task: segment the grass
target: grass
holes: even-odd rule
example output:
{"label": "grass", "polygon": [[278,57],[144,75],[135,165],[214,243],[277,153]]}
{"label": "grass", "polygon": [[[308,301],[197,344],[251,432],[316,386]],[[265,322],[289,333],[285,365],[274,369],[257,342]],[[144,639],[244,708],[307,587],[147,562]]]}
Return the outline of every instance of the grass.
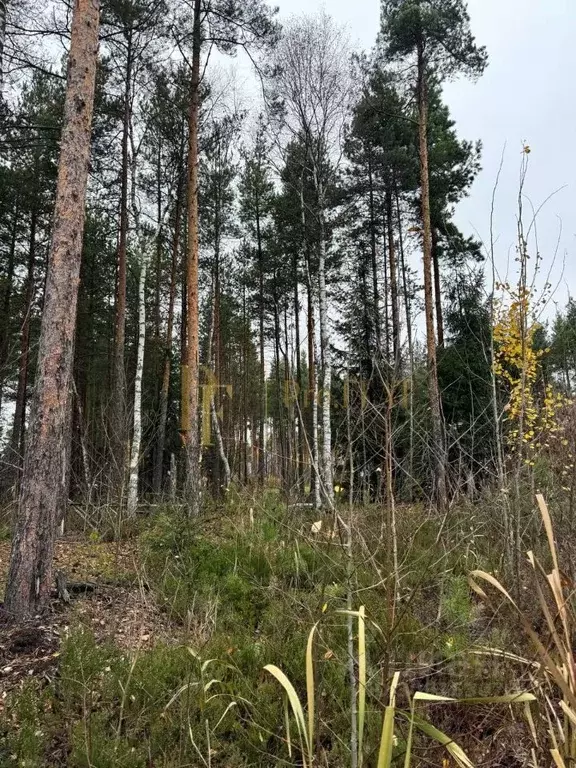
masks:
{"label": "grass", "polygon": [[[466,508],[454,510],[447,522],[433,519],[423,507],[399,509],[400,571],[398,604],[391,614],[389,567],[378,507],[358,511],[354,530],[353,571],[338,537],[313,533],[310,515],[285,509],[276,493],[257,498],[231,493],[224,510],[214,510],[192,523],[167,507],[156,514],[140,533],[141,577],[170,619],[181,642],[129,652],[96,640],[87,628],[77,624],[62,645],[58,676],[46,686],[33,681],[9,698],[0,721],[0,766],[146,767],[223,766],[237,768],[295,765],[364,766],[420,765],[424,754],[429,766],[472,765],[503,724],[514,729],[514,742],[507,745],[507,765],[513,766],[513,752],[528,743],[534,760],[540,759],[546,723],[536,711],[528,717],[528,693],[543,685],[552,702],[556,680],[517,660],[526,657],[527,647],[518,633],[514,607],[495,610],[475,596],[467,581],[471,570],[488,574],[497,568],[486,520]],[[350,678],[348,626],[353,625],[353,682]]]}

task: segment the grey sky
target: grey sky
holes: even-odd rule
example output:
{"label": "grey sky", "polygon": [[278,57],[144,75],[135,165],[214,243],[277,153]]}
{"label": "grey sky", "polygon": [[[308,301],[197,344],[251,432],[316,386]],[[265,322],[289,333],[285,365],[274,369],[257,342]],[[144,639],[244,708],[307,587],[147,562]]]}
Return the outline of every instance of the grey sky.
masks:
{"label": "grey sky", "polygon": [[[562,226],[556,266],[552,272],[553,284],[560,280],[562,284],[554,298],[564,303],[568,291],[576,295],[576,221],[576,91],[573,81],[576,70],[576,0],[468,0],[472,27],[478,41],[489,49],[490,64],[483,77],[476,84],[463,80],[446,85],[445,93],[460,135],[468,139],[481,139],[483,143],[483,170],[472,189],[470,197],[459,206],[457,217],[463,230],[477,233],[488,243],[491,196],[505,144],[504,163],[496,199],[495,215],[496,259],[499,270],[504,278],[510,258],[509,278],[514,279],[514,255],[518,183],[523,140],[531,147],[526,194],[536,208],[550,195],[560,188],[539,214],[537,231],[544,275],[551,265]],[[373,45],[379,27],[379,0],[331,0],[278,0],[281,16],[323,8],[339,22],[348,25],[352,42],[366,50]],[[530,204],[526,200],[526,217],[530,218]]]}

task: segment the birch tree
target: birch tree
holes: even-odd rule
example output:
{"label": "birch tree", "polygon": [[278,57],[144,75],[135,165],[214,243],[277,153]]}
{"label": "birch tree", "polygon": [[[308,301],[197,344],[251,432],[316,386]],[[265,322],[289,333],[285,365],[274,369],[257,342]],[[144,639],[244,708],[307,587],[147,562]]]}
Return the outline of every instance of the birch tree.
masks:
{"label": "birch tree", "polygon": [[[137,253],[139,261],[138,296],[138,328],[132,431],[129,464],[127,510],[129,518],[136,513],[138,502],[138,485],[141,454],[142,426],[142,385],[144,373],[144,357],[146,337],[146,283],[151,254],[150,245],[159,241],[165,221],[170,211],[170,194],[167,201],[163,213],[160,209],[156,228],[151,239],[142,220],[141,204],[138,198],[138,164],[142,151],[142,142],[146,133],[145,125],[142,140],[137,144],[132,123],[130,123],[131,173],[131,204]],[[176,183],[178,190],[181,184],[176,179]]]}
{"label": "birch tree", "polygon": [[347,39],[342,29],[325,13],[321,12],[317,15],[294,18],[286,27],[275,57],[275,76],[271,84],[272,95],[276,100],[281,127],[293,138],[299,135],[304,138],[306,149],[306,162],[313,179],[316,201],[313,213],[318,230],[318,306],[320,345],[319,365],[321,377],[322,429],[321,461],[323,492],[330,506],[333,500],[333,469],[331,419],[331,405],[332,367],[327,282],[327,187],[333,178],[334,168],[338,161],[349,88],[349,70],[347,54]]}
{"label": "birch tree", "polygon": [[2,103],[4,86],[4,55],[6,34],[7,16],[7,0],[0,0],[0,104]]}
{"label": "birch tree", "polygon": [[130,136],[143,73],[155,54],[154,45],[159,36],[160,22],[166,11],[166,4],[160,0],[111,0],[106,9],[106,15],[102,22],[106,27],[108,42],[122,100],[122,113],[119,182],[119,226],[117,256],[117,279],[116,284],[114,353],[112,361],[112,387],[110,409],[110,426],[113,472],[113,491],[121,496],[124,487],[128,436],[127,404],[125,358],[127,304],[127,272],[131,198],[130,179]]}

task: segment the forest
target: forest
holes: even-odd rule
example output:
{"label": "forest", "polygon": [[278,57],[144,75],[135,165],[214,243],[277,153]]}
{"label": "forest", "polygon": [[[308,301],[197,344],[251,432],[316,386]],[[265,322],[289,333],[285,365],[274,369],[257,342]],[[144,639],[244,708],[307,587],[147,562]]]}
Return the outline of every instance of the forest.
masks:
{"label": "forest", "polygon": [[576,551],[576,301],[558,291],[554,270],[557,255],[539,246],[537,209],[526,194],[533,148],[525,141],[517,155],[516,241],[504,275],[493,218],[502,167],[495,178],[489,240],[463,229],[457,212],[482,170],[482,136],[462,136],[445,94],[447,84],[462,80],[471,90],[490,64],[490,51],[475,37],[466,0],[382,0],[371,51],[360,51],[326,5],[300,15],[258,0],[0,0],[0,766],[8,768],[246,768],[250,767],[409,768],[569,768],[576,763]]}

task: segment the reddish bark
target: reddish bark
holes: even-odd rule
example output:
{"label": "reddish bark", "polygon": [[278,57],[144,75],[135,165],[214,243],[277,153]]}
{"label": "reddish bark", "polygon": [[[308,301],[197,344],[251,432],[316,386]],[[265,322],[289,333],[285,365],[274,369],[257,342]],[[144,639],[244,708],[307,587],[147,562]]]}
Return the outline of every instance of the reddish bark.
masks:
{"label": "reddish bark", "polygon": [[5,595],[5,609],[16,618],[23,618],[43,610],[49,598],[53,579],[53,558],[57,524],[67,492],[71,389],[77,304],[85,213],[85,199],[90,153],[90,140],[98,44],[100,0],[75,0],[74,6],[63,131],[62,135],[53,229],[50,251],[40,338],[37,377],[19,501],[18,516]]}
{"label": "reddish bark", "polygon": [[418,48],[418,82],[419,148],[423,236],[423,257],[424,291],[427,349],[428,385],[432,425],[432,446],[435,462],[435,496],[441,510],[447,506],[446,459],[441,398],[438,380],[433,292],[433,249],[430,204],[430,186],[428,156],[428,92],[426,78],[426,66],[423,45],[420,41]]}
{"label": "reddish bark", "polygon": [[200,458],[198,406],[199,402],[199,331],[198,266],[199,244],[198,195],[198,132],[200,97],[201,0],[194,0],[194,17],[191,86],[191,99],[189,117],[188,158],[188,208],[187,212],[188,232],[186,275],[186,345],[182,368],[181,432],[186,454],[186,494],[190,516],[199,513],[200,474]]}
{"label": "reddish bark", "polygon": [[153,476],[153,487],[154,493],[159,494],[162,488],[165,442],[167,419],[169,390],[171,371],[171,354],[174,319],[174,309],[175,305],[178,258],[180,238],[182,203],[182,193],[181,186],[179,182],[176,202],[174,232],[172,244],[172,256],[167,324],[165,341],[162,380],[160,395],[160,418]]}

